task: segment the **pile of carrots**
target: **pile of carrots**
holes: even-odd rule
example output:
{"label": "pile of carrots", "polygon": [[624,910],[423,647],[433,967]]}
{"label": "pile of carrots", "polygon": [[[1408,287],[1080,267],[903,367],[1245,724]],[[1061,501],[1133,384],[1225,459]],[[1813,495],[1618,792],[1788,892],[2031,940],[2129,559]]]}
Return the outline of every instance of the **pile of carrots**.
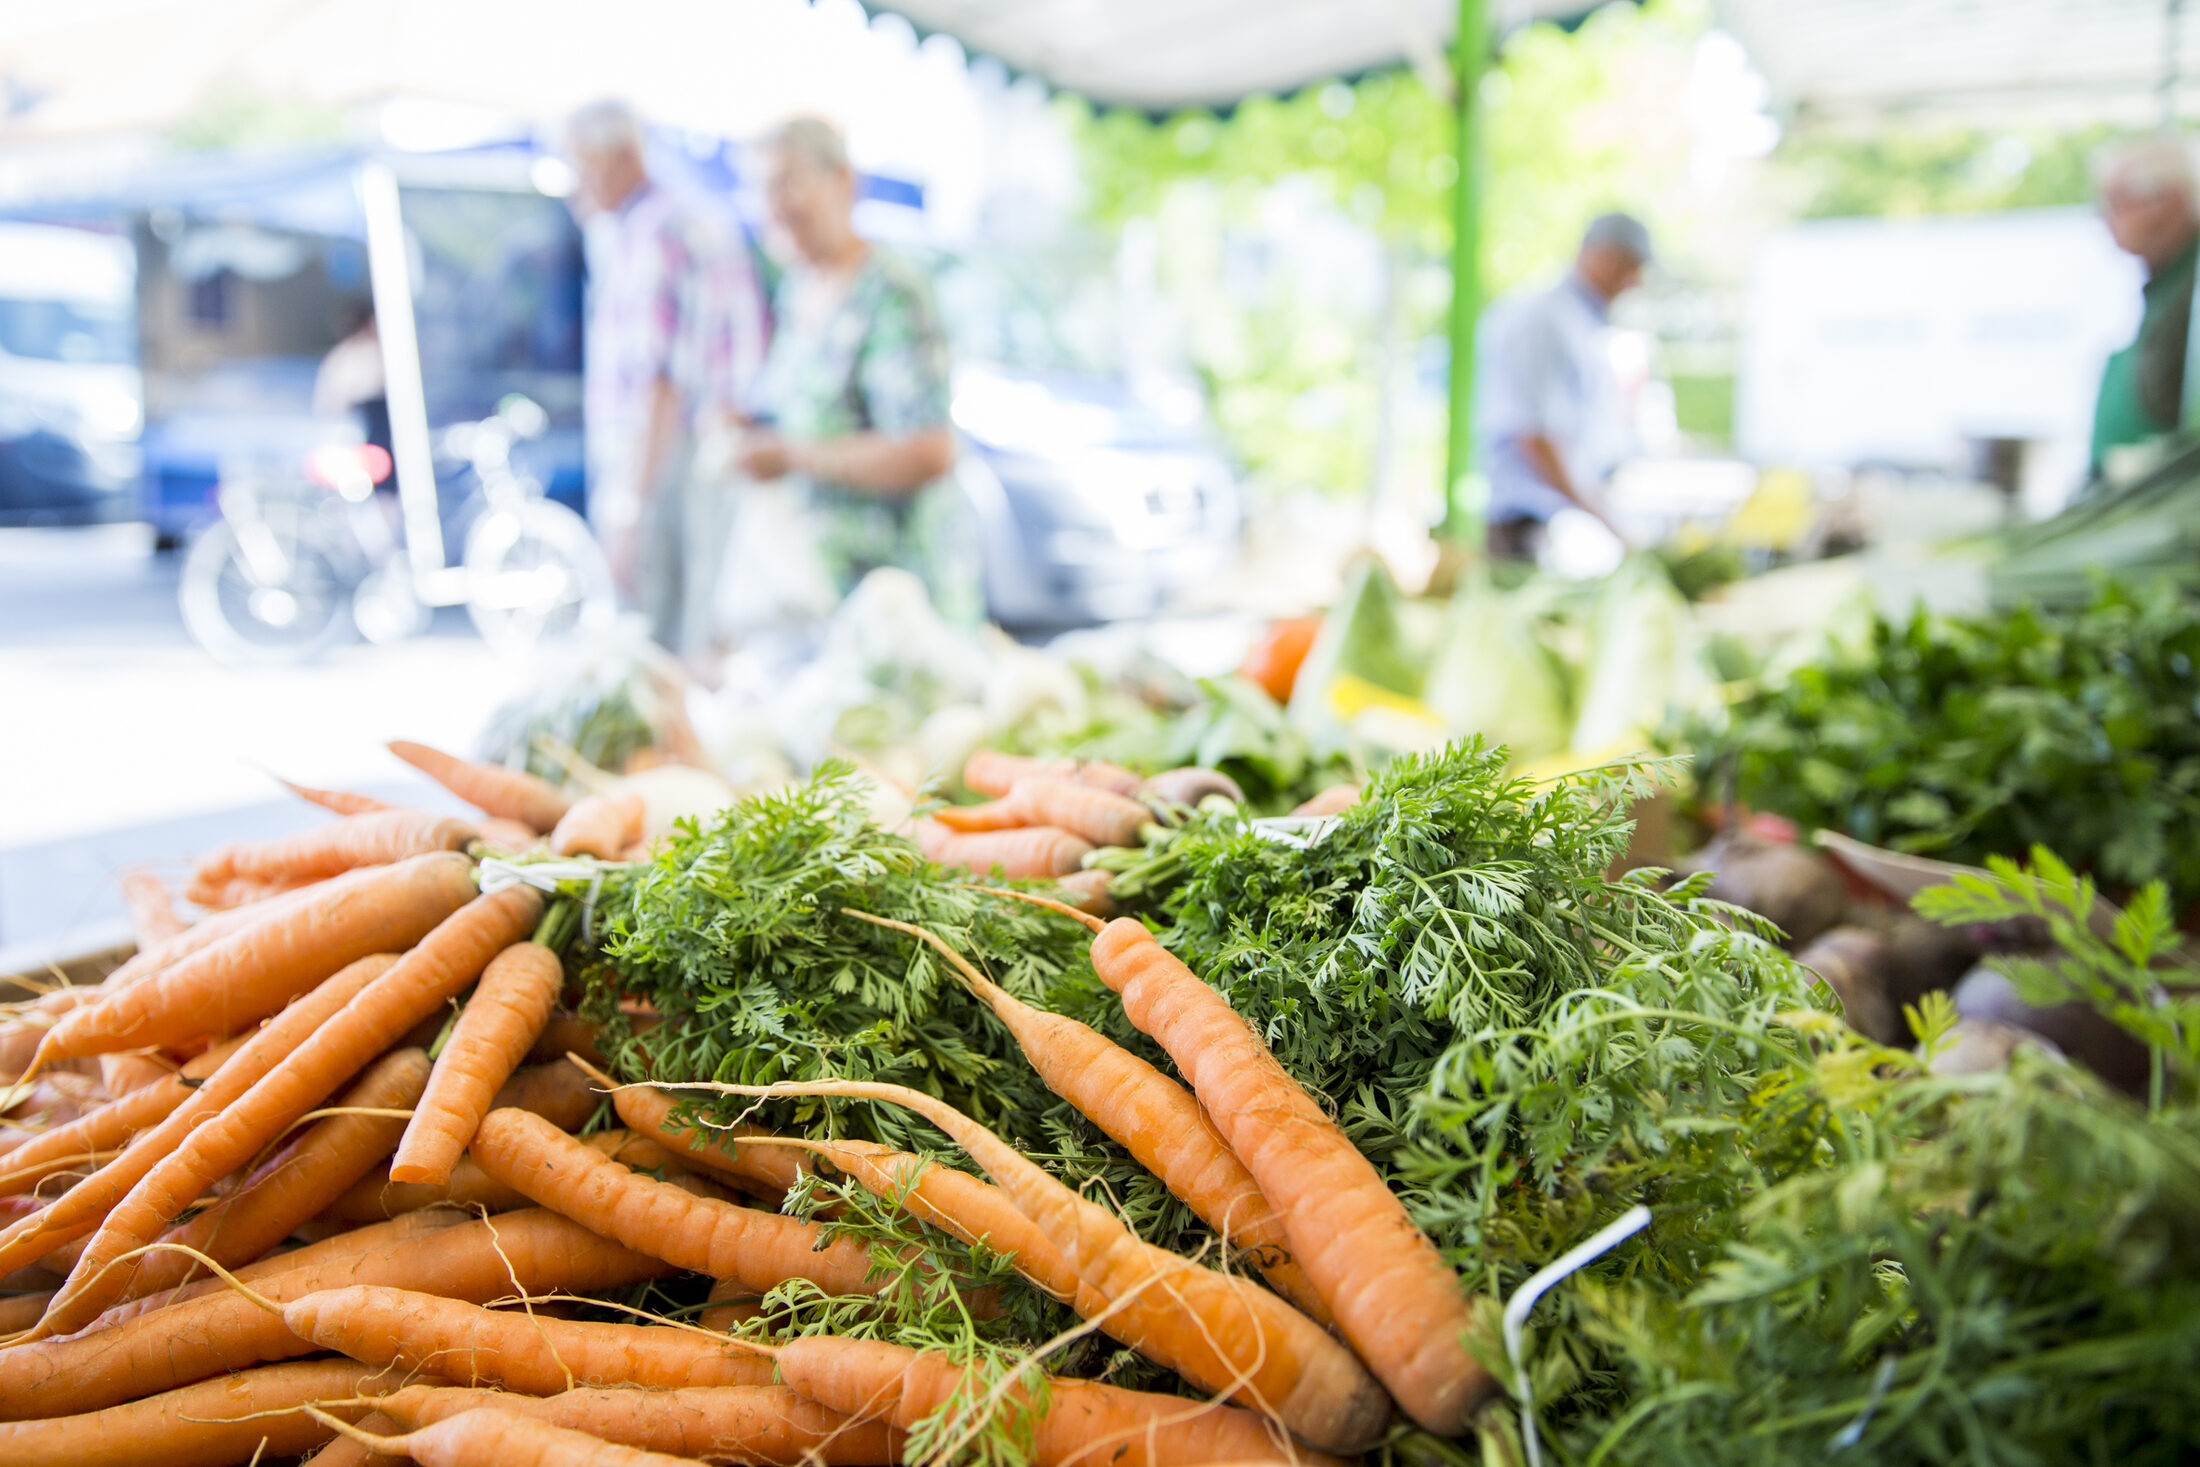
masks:
{"label": "pile of carrots", "polygon": [[[188,886],[203,915],[185,925],[155,878],[130,878],[140,951],[97,986],[59,988],[20,1005],[0,1026],[0,1069],[11,1075],[0,1169],[0,1457],[13,1467],[140,1462],[177,1467],[304,1458],[318,1464],[890,1463],[945,1413],[1023,1412],[1033,1463],[1125,1466],[1337,1461],[1377,1445],[1398,1413],[1442,1435],[1464,1434],[1495,1384],[1466,1349],[1473,1314],[1451,1271],[1369,1164],[1220,996],[1133,922],[1002,889],[1093,928],[1093,968],[1190,1088],[1081,1023],[1019,1002],[923,928],[867,916],[941,950],[1053,1090],[1124,1146],[1266,1278],[1167,1252],[936,1097],[879,1083],[617,1086],[599,1072],[586,1028],[561,1010],[572,902],[476,860],[487,849],[615,858],[634,850],[641,812],[614,794],[573,801],[542,780],[405,744],[395,749],[483,812],[472,822],[301,789],[338,818],[302,835],[209,853]],[[822,1164],[940,1229],[1008,1257],[1026,1281],[1196,1389],[1191,1398],[1022,1372],[992,1383],[954,1356],[868,1339],[724,1332],[762,1295],[798,1279],[833,1297],[875,1295],[888,1271],[864,1244],[778,1209],[789,1188]],[[1152,811],[1104,765],[1042,766],[981,754],[965,777],[997,802],[935,817],[950,859],[1001,869],[952,841],[1133,839]],[[909,1108],[941,1128],[991,1180],[871,1143],[696,1126],[682,1090],[833,1097]],[[706,1275],[716,1307],[689,1323],[624,1310],[616,1321],[572,1317],[588,1298],[683,1274]]]}
{"label": "pile of carrots", "polygon": [[[1242,803],[1243,790],[1225,773],[1192,765],[1148,777],[1104,760],[1040,759],[987,749],[972,754],[961,773],[966,788],[993,798],[979,805],[946,805],[907,822],[901,828],[930,860],[1012,880],[1053,880],[1068,888],[1087,911],[1106,917],[1116,910],[1107,892],[1113,873],[1089,865],[1098,848],[1139,846],[1158,820],[1172,820],[1210,798]],[[1356,787],[1346,785],[1318,796],[1293,814],[1331,815],[1358,796]]]}

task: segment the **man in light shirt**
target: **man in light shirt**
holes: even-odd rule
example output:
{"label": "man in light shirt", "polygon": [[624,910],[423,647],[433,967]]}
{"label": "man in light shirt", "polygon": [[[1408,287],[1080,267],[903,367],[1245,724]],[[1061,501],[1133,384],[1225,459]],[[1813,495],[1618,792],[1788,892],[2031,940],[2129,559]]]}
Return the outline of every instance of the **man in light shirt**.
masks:
{"label": "man in light shirt", "polygon": [[1649,235],[1642,223],[1623,213],[1602,214],[1588,226],[1572,269],[1556,285],[1498,302],[1486,319],[1478,342],[1475,430],[1490,493],[1487,516],[1491,554],[1505,558],[1534,559],[1553,514],[1572,505],[1612,527],[1602,499],[1606,479],[1631,448],[1631,431],[1610,356],[1609,313],[1612,301],[1639,282],[1652,253]]}
{"label": "man in light shirt", "polygon": [[723,547],[720,506],[705,499],[718,488],[692,473],[692,447],[699,424],[739,411],[762,361],[765,340],[763,296],[738,230],[650,180],[637,116],[621,102],[601,102],[579,110],[567,125],[566,144],[578,176],[574,202],[588,236],[591,292],[583,361],[590,513],[625,599],[647,614],[655,640],[674,651],[696,651],[707,638],[713,574]]}

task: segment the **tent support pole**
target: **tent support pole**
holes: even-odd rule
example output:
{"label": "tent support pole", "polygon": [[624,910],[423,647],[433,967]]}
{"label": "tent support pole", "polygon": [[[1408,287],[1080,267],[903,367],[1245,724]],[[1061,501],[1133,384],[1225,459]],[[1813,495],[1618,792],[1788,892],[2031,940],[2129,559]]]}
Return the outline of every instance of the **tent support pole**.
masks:
{"label": "tent support pole", "polygon": [[1454,189],[1452,266],[1453,292],[1449,318],[1449,428],[1446,461],[1444,536],[1455,541],[1476,535],[1480,513],[1468,492],[1473,466],[1472,423],[1476,326],[1483,305],[1479,263],[1480,220],[1484,179],[1482,131],[1478,114],[1478,99],[1488,51],[1485,0],[1460,0],[1455,45],[1456,178]]}

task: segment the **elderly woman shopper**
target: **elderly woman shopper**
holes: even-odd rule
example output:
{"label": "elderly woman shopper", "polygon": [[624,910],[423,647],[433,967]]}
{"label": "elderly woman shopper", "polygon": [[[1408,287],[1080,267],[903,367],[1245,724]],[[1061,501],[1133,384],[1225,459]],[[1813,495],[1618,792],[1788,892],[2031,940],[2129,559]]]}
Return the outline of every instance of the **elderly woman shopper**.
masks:
{"label": "elderly woman shopper", "polygon": [[973,623],[983,612],[976,529],[967,505],[949,477],[957,451],[949,419],[949,353],[929,285],[914,266],[858,237],[851,222],[857,185],[841,135],[821,119],[803,118],[783,124],[766,142],[766,186],[771,212],[798,256],[778,289],[777,328],[758,387],[758,424],[744,435],[738,455],[742,470],[762,481],[792,477],[803,486],[825,566],[843,595],[871,569],[896,565],[921,577],[943,617]]}

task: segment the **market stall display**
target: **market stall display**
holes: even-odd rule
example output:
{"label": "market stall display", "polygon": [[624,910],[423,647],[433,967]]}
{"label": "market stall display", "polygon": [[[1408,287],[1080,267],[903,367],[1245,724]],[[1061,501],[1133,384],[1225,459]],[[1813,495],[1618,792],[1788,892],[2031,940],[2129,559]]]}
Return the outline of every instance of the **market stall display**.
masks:
{"label": "market stall display", "polygon": [[[2104,916],[2085,882],[2046,856],[1925,889],[1917,917],[1968,935],[2029,924],[2028,956],[1997,961],[2028,1002],[2084,1001],[2144,1058],[2133,1100],[2035,1045],[1994,1050],[1929,990],[1886,1043],[1846,1028],[1771,927],[1707,895],[1765,858],[1761,831],[1680,883],[1617,868],[1652,771],[1630,763],[1549,781],[1509,774],[1507,753],[1472,741],[1391,760],[1332,815],[1260,820],[1210,771],[1169,786],[1103,764],[981,755],[963,779],[994,798],[950,818],[981,827],[1044,816],[1126,842],[1104,862],[1124,918],[1086,917],[1046,880],[1009,886],[926,859],[876,778],[844,763],[632,839],[637,799],[559,796],[544,780],[408,748],[483,811],[544,838],[596,799],[626,859],[490,842],[407,816],[411,844],[363,845],[354,812],[301,839],[219,852],[204,873],[271,888],[167,934],[149,890],[145,949],[103,984],[28,998],[10,1016],[9,1208],[0,1439],[36,1463],[126,1419],[183,1461],[310,1451],[476,1462],[605,1442],[674,1459],[1070,1462],[1099,1443],[1122,1461],[1458,1461],[1460,1454],[1628,1462],[1815,1460],[1838,1433],[1885,1461],[1933,1461],[1952,1440],[2168,1462],[2193,1448],[2191,1217],[2200,1214],[2199,1023],[2161,884]],[[132,1051],[181,1076],[122,1093],[99,1060]],[[1546,1267],[1594,1234],[1603,1249],[1554,1283]]]}

